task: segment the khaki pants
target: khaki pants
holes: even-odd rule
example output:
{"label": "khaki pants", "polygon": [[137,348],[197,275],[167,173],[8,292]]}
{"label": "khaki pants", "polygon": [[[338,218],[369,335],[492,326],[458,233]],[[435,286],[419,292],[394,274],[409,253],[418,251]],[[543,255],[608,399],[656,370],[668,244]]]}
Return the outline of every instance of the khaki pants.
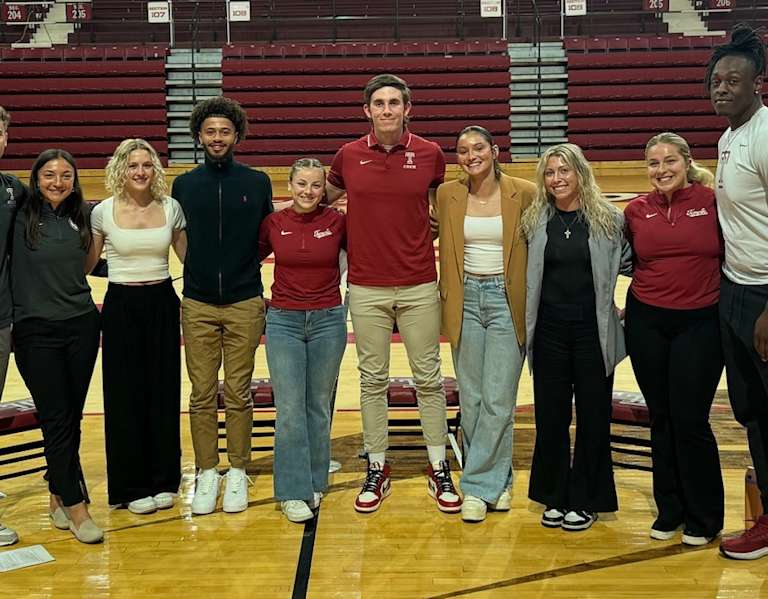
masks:
{"label": "khaki pants", "polygon": [[426,445],[445,445],[446,431],[446,404],[440,371],[439,335],[440,321],[440,304],[436,282],[402,287],[374,287],[349,285],[350,310],[356,341],[361,381],[361,407],[365,450],[369,452],[383,452],[388,446],[387,390],[389,381],[390,348],[393,325],[396,321],[406,349],[416,388],[420,416]]}
{"label": "khaki pants", "polygon": [[218,373],[223,357],[224,373],[224,400],[228,459],[232,467],[245,469],[250,460],[253,413],[250,383],[253,372],[255,352],[264,329],[265,307],[261,296],[228,305],[213,305],[186,298],[182,302],[182,321],[187,369],[192,385],[190,401],[190,424],[196,467],[202,469],[214,468],[218,463],[218,426],[217,407]]}

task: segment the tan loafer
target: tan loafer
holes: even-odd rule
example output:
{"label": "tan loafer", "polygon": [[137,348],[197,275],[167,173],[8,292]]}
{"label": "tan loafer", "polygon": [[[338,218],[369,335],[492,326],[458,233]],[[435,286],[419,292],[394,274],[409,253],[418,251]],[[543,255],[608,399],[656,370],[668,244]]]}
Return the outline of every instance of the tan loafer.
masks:
{"label": "tan loafer", "polygon": [[69,529],[80,542],[88,544],[93,544],[103,542],[104,533],[91,519],[87,519],[77,527],[74,522],[70,521],[69,524]]}
{"label": "tan loafer", "polygon": [[69,530],[70,521],[62,507],[57,507],[54,511],[49,513],[49,516],[53,524],[57,529],[62,530]]}

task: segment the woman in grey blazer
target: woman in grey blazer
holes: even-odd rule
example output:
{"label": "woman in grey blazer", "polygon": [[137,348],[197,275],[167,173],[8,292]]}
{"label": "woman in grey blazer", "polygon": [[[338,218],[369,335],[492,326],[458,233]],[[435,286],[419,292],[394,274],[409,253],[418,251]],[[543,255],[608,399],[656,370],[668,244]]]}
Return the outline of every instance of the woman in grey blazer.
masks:
{"label": "woman in grey blazer", "polygon": [[[540,159],[537,168],[537,193],[532,204],[522,217],[522,227],[528,242],[526,317],[528,362],[533,374],[536,427],[537,432],[528,497],[547,506],[540,521],[545,526],[575,531],[588,529],[597,518],[597,512],[612,512],[618,508],[613,476],[609,436],[614,367],[626,356],[622,324],[613,300],[618,273],[630,274],[631,252],[623,234],[624,220],[621,212],[602,197],[589,164],[577,145],[563,144],[548,149]],[[570,454],[570,433],[573,397],[576,405],[577,425],[573,459]]]}

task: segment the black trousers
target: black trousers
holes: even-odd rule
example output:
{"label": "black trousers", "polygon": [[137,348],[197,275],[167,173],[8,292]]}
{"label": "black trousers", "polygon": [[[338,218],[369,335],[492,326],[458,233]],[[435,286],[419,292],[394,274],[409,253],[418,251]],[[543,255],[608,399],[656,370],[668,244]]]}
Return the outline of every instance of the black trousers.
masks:
{"label": "black trousers", "polygon": [[[606,377],[596,320],[568,321],[558,319],[556,314],[542,308],[539,312],[533,348],[533,376],[536,429],[536,437],[529,488],[529,498],[547,506],[594,512],[612,512],[618,509],[613,473],[610,445],[610,427],[613,375]],[[569,428],[572,420],[572,401],[574,396],[577,422],[573,456],[571,460]]]}
{"label": "black trousers", "polygon": [[95,308],[84,315],[61,321],[30,319],[17,322],[13,328],[16,362],[21,375],[32,396],[39,415],[45,447],[44,451],[48,467],[49,492],[61,496],[64,506],[73,506],[87,499],[79,456],[81,435],[80,422],[99,346],[99,315]]}
{"label": "black trousers", "polygon": [[177,492],[181,476],[180,407],[181,381],[179,300],[169,279],[156,285],[132,286],[109,283],[102,312],[103,340],[103,380],[108,488],[109,503],[113,505],[126,503],[162,492]]}
{"label": "black trousers", "polygon": [[627,297],[625,331],[628,351],[637,381],[649,408],[653,465],[653,490],[660,521],[666,530],[682,524],[695,535],[714,536],[722,530],[724,514],[724,491],[717,443],[709,422],[710,411],[723,368],[717,305],[700,309],[678,310],[655,307],[639,301],[630,291]]}
{"label": "black trousers", "polygon": [[744,286],[733,283],[724,276],[721,281],[720,312],[721,333],[730,401],[736,420],[746,428],[750,451],[754,466],[765,512],[768,513],[768,363],[762,361],[754,348],[753,342],[754,326],[758,317],[765,309],[768,298],[768,285],[758,286]]}

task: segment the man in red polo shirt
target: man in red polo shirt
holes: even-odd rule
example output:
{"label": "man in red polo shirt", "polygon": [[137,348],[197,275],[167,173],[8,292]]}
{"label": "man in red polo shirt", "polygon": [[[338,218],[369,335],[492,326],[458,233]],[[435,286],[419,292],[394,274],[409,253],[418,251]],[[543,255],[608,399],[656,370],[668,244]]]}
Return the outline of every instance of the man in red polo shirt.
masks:
{"label": "man in red polo shirt", "polygon": [[360,512],[374,512],[390,492],[390,468],[386,461],[388,442],[387,417],[387,394],[391,335],[395,321],[405,345],[416,388],[421,420],[428,453],[428,491],[442,512],[459,512],[462,502],[455,490],[446,456],[446,410],[440,370],[439,338],[440,310],[434,252],[430,230],[429,209],[436,187],[443,181],[445,160],[439,146],[407,131],[407,121],[411,108],[410,91],[405,81],[393,75],[383,74],[371,78],[364,90],[364,113],[373,126],[371,132],[356,141],[345,144],[337,153],[330,168],[327,185],[328,200],[332,202],[346,192],[348,200],[347,213],[349,299],[361,377],[361,406],[365,449],[369,460],[366,479],[355,501],[355,509]]}

